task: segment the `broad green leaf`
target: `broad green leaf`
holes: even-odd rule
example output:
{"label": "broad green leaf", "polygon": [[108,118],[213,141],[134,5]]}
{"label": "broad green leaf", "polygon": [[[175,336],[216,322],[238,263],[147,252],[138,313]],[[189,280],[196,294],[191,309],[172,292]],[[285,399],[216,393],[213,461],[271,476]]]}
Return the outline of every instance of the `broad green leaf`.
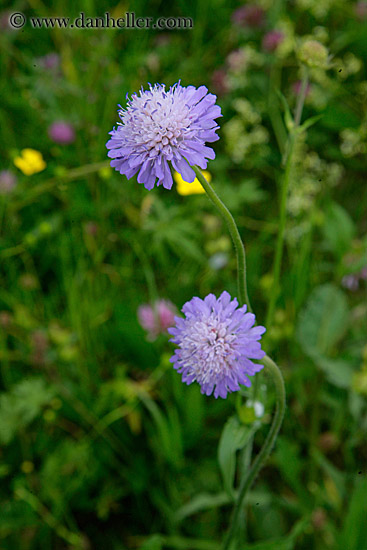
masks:
{"label": "broad green leaf", "polygon": [[349,362],[342,359],[334,358],[327,358],[322,356],[318,356],[314,355],[314,360],[317,365],[324,373],[329,382],[338,387],[343,388],[349,388],[351,385],[354,370],[352,365]]}
{"label": "broad green leaf", "polygon": [[349,213],[340,205],[334,202],[332,202],[329,206],[326,212],[326,216],[322,230],[328,247],[335,255],[339,258],[351,248],[351,243],[355,233],[355,225]]}
{"label": "broad green leaf", "polygon": [[329,382],[334,385],[343,388],[350,387],[354,367],[344,359],[330,357],[331,352],[347,330],[349,322],[349,312],[345,294],[333,284],[326,284],[316,288],[311,294],[304,310],[300,316],[297,328],[297,339],[304,351],[324,373]]}
{"label": "broad green leaf", "polygon": [[314,359],[315,355],[328,355],[344,333],[348,327],[348,307],[346,298],[344,293],[333,284],[326,284],[316,288],[311,294],[304,310],[300,316],[297,328],[297,338],[305,353]]}
{"label": "broad green leaf", "polygon": [[233,497],[233,486],[235,473],[236,459],[236,451],[243,448],[249,440],[256,428],[243,425],[238,421],[237,417],[231,416],[225,425],[219,442],[218,451],[218,459],[223,479],[225,489],[230,496]]}

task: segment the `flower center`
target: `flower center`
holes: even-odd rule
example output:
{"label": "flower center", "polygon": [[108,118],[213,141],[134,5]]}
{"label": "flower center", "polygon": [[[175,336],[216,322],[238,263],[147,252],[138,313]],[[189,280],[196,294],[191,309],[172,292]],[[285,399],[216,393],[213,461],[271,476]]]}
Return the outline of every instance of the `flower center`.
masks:
{"label": "flower center", "polygon": [[137,144],[141,146],[142,152],[148,150],[152,156],[162,153],[166,155],[171,155],[173,149],[179,145],[184,139],[190,129],[190,125],[189,108],[178,101],[175,102],[175,90],[166,92],[162,89],[150,89],[152,90],[144,92],[140,97],[134,95],[126,111],[119,111],[124,125],[129,128],[129,137],[133,139],[136,147]]}
{"label": "flower center", "polygon": [[190,361],[197,380],[203,383],[216,377],[222,375],[226,371],[231,370],[231,366],[235,357],[237,356],[235,343],[236,335],[228,331],[225,324],[215,318],[211,320],[201,321],[196,321],[190,330],[186,337],[186,345],[182,347],[186,356],[195,359]]}

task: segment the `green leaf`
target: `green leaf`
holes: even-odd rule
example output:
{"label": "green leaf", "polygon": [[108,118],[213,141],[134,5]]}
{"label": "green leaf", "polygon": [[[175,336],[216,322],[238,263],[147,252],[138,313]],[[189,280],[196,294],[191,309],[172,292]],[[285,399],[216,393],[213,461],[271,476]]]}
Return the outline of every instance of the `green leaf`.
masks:
{"label": "green leaf", "polygon": [[305,131],[321,119],[323,115],[318,115],[311,117],[304,122],[301,126],[297,128],[297,133],[300,134]]}
{"label": "green leaf", "polygon": [[325,284],[316,288],[311,294],[304,310],[301,314],[297,326],[296,337],[303,350],[324,373],[329,382],[337,387],[346,388],[350,387],[354,368],[348,361],[338,358],[330,357],[331,353],[348,328],[349,322],[349,311],[345,295],[339,288],[332,284]]}
{"label": "green leaf", "polygon": [[151,250],[161,254],[163,259],[168,251],[179,257],[183,255],[200,263],[205,262],[205,257],[201,249],[197,244],[197,229],[195,224],[189,216],[183,217],[183,212],[182,208],[176,207],[167,207],[160,200],[155,200],[151,213],[144,221],[143,229],[148,232],[150,246]]}
{"label": "green leaf", "polygon": [[226,492],[233,498],[233,486],[235,473],[236,459],[236,451],[243,448],[249,440],[256,428],[243,425],[238,421],[237,417],[233,416],[226,422],[218,446],[218,459]]}
{"label": "green leaf", "polygon": [[351,248],[351,243],[355,233],[355,225],[349,213],[340,205],[334,202],[329,205],[323,227],[323,232],[328,248],[339,258],[347,251]]}
{"label": "green leaf", "polygon": [[[174,515],[174,522],[180,522],[190,516],[208,509],[217,508],[233,503],[233,497],[228,495],[225,491],[218,493],[199,493],[188,502],[179,508]],[[272,502],[272,498],[269,493],[259,492],[253,489],[247,496],[247,503],[251,506],[259,503],[260,500],[263,506],[269,506]],[[238,493],[235,489],[233,493],[236,499]]]}
{"label": "green leaf", "polygon": [[197,513],[203,510],[219,507],[232,502],[232,497],[229,497],[226,492],[222,492],[217,494],[201,493],[197,495],[185,505],[178,509],[175,515],[175,521],[179,522],[189,516]]}
{"label": "green leaf", "polygon": [[342,359],[322,357],[323,356],[315,356],[314,360],[317,365],[324,373],[329,382],[338,387],[348,389],[351,385],[354,369],[352,365],[347,361]]}
{"label": "green leaf", "polygon": [[313,358],[317,355],[325,355],[329,354],[348,328],[348,307],[346,298],[344,293],[333,284],[325,284],[314,289],[310,296],[305,309],[300,316],[297,328],[297,338],[305,353]]}
{"label": "green leaf", "polygon": [[267,193],[261,188],[259,182],[254,179],[248,179],[239,182],[232,186],[228,186],[228,181],[218,186],[220,195],[227,207],[232,211],[238,211],[245,204],[252,204],[264,201],[267,197]]}

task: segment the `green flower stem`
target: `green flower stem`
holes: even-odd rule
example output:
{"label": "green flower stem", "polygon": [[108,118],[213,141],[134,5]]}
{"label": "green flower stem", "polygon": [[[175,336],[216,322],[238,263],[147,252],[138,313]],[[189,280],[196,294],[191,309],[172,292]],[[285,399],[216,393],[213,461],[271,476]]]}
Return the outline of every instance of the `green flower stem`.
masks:
{"label": "green flower stem", "polygon": [[241,305],[246,304],[250,312],[252,312],[250,301],[248,295],[246,277],[246,260],[245,249],[235,222],[232,215],[217,195],[213,188],[206,179],[199,168],[196,166],[192,166],[197,178],[203,187],[211,201],[212,201],[217,208],[221,216],[226,223],[235,247],[237,259],[237,274],[238,298]]}
{"label": "green flower stem", "polygon": [[[231,521],[228,532],[223,543],[223,550],[228,550],[233,538],[237,533],[246,495],[253,482],[270,453],[282,423],[285,409],[285,389],[282,375],[276,363],[266,355],[262,360],[266,370],[272,375],[275,384],[277,399],[277,405],[272,424],[267,437],[259,453],[254,461],[252,466],[243,477],[240,485]],[[215,205],[228,226],[236,251],[237,257],[238,293],[241,304],[246,303],[250,311],[252,311],[248,297],[246,279],[246,262],[245,249],[240,236],[235,222],[230,212],[219,198],[212,187],[207,181],[197,166],[193,166],[196,176],[209,197]]]}
{"label": "green flower stem", "polygon": [[293,165],[293,156],[296,140],[297,130],[301,120],[304,103],[307,91],[308,81],[308,71],[304,69],[301,87],[296,107],[293,126],[289,134],[286,152],[285,171],[281,188],[280,213],[279,229],[277,239],[273,270],[273,280],[272,287],[266,320],[266,326],[268,331],[271,327],[273,319],[280,288],[280,275],[283,252],[285,235],[286,221],[286,210],[288,193]]}
{"label": "green flower stem", "polygon": [[252,466],[248,472],[243,478],[241,482],[229,529],[223,543],[222,550],[228,550],[233,539],[237,531],[239,522],[241,519],[241,512],[243,503],[246,495],[256,477],[271,451],[282,423],[285,409],[285,389],[283,377],[279,368],[273,360],[266,355],[262,360],[266,371],[270,373],[273,378],[275,384],[277,399],[277,403],[276,410],[270,430],[266,439]]}

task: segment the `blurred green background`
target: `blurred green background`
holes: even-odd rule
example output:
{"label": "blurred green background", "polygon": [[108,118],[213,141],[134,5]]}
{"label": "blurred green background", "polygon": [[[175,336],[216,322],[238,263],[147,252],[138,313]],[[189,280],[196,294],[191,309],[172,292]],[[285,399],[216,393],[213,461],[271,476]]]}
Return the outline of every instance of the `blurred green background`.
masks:
{"label": "blurred green background", "polygon": [[[328,69],[313,68],[302,120],[321,114],[321,118],[297,139],[287,210],[286,241],[280,293],[263,345],[282,367],[288,394],[287,414],[274,451],[247,500],[244,547],[260,550],[317,549],[363,550],[367,548],[367,404],[366,285],[367,19],[367,4],[332,0],[262,1],[244,11],[240,2],[222,0],[162,2],[51,2],[34,1],[3,4],[0,16],[1,71],[0,156],[0,546],[1,550],[72,549],[98,550],[151,549],[216,550],[228,524],[232,505],[223,485],[216,449],[227,417],[235,412],[241,429],[255,429],[254,454],[260,447],[268,430],[274,403],[273,387],[261,374],[261,400],[266,412],[256,423],[250,390],[223,400],[202,396],[198,385],[184,386],[168,360],[173,350],[165,332],[151,343],[137,319],[137,307],[158,297],[170,300],[179,310],[190,297],[226,291],[236,295],[236,266],[229,235],[204,194],[184,196],[161,188],[150,191],[109,169],[105,144],[117,118],[117,103],[125,104],[125,96],[150,83],[205,85],[217,96],[222,112],[215,159],[208,166],[216,189],[235,217],[247,248],[249,293],[259,323],[264,324],[272,289],[272,270],[279,215],[279,190],[284,169],[282,162],[287,133],[286,103],[292,113],[299,91],[300,68],[296,53],[302,38],[311,37],[323,43],[330,53]],[[117,18],[132,10],[138,16],[192,17],[192,30],[55,29],[9,29],[8,15],[77,17],[82,10],[90,18],[108,13]],[[29,148],[34,170],[22,151]],[[62,121],[65,129],[56,131],[52,124]]]}

